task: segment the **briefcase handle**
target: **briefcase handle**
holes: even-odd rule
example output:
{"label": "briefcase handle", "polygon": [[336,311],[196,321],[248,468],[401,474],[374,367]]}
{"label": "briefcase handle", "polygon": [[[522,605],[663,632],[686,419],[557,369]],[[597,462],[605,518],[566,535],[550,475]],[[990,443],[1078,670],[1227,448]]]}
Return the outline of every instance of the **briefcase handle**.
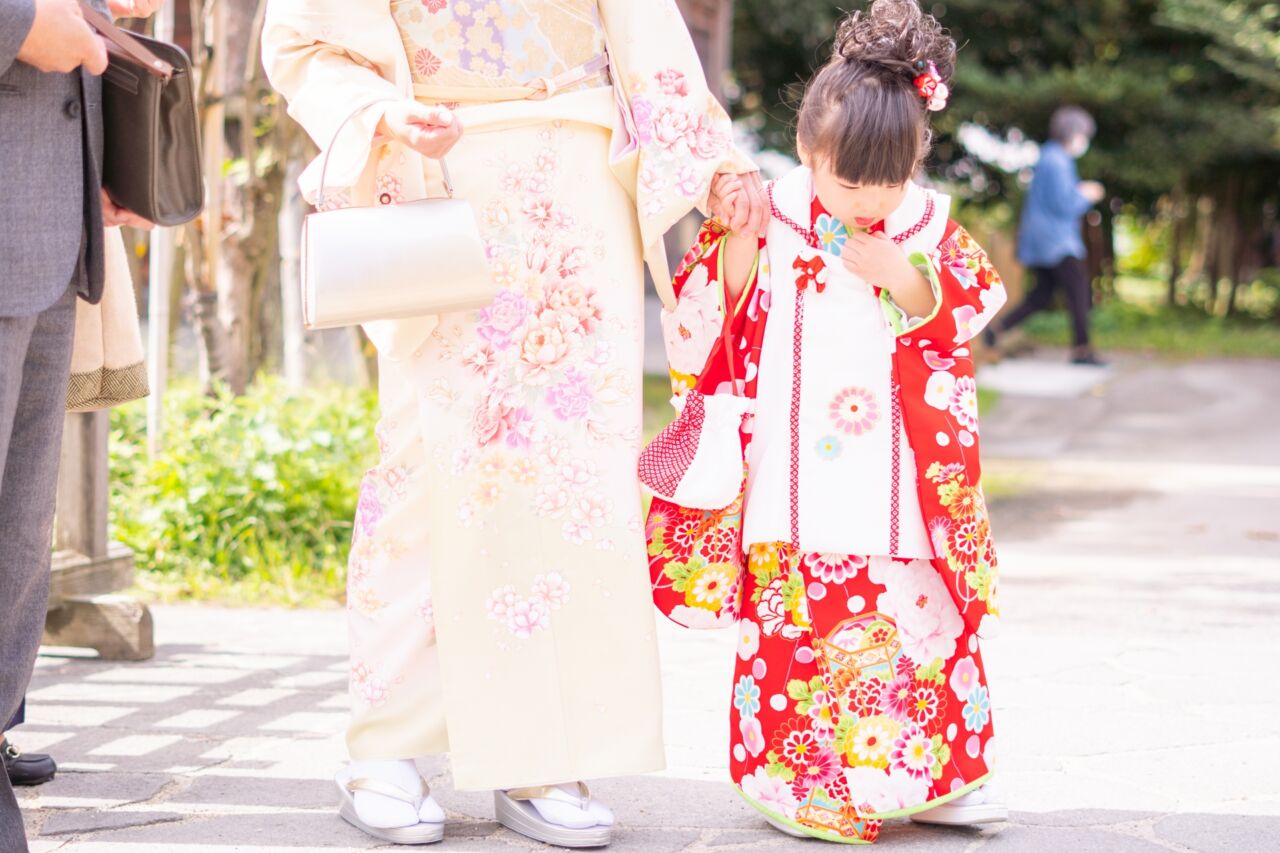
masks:
{"label": "briefcase handle", "polygon": [[157,56],[128,32],[118,27],[105,15],[93,7],[85,0],[79,0],[79,5],[86,22],[110,43],[109,48],[118,50],[143,65],[148,72],[167,81],[172,78],[175,70],[172,65]]}

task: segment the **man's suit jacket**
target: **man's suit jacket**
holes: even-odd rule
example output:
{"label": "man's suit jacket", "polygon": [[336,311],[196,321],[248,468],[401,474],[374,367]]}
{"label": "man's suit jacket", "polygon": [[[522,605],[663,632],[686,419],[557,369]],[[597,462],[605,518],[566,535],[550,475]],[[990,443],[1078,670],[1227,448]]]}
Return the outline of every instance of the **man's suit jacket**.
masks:
{"label": "man's suit jacket", "polygon": [[[69,74],[45,73],[15,58],[30,30],[34,16],[34,0],[0,0],[0,316],[31,316],[53,305],[74,281],[83,297],[94,303],[101,297],[103,278],[103,233],[100,197],[102,150],[101,80],[81,69]],[[105,0],[91,0],[105,13]]]}

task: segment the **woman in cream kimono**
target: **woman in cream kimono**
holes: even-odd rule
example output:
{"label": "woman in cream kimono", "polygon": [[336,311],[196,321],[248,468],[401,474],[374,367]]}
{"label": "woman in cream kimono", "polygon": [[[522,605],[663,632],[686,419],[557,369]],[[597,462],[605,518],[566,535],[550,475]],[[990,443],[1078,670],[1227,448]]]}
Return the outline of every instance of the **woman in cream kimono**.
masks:
{"label": "woman in cream kimono", "polygon": [[[437,156],[447,151],[456,192],[474,205],[500,292],[492,306],[475,313],[374,324],[367,328],[380,353],[381,461],[362,482],[349,573],[353,718],[347,739],[352,763],[339,777],[343,817],[377,837],[411,844],[440,840],[443,819],[411,759],[448,751],[459,789],[494,789],[500,821],[535,839],[576,847],[608,843],[612,816],[578,780],[655,771],[663,765],[658,672],[636,472],[641,420],[642,259],[649,259],[656,282],[668,283],[661,234],[694,206],[705,205],[713,176],[755,170],[732,149],[729,119],[710,93],[674,0],[271,0],[264,32],[264,66],[297,120],[324,146],[354,111],[333,149],[327,184],[339,204],[393,204],[442,192]],[[734,217],[763,230],[763,203],[734,204]],[[318,166],[303,176],[303,189],[315,200]],[[424,268],[422,287],[442,285]]]}

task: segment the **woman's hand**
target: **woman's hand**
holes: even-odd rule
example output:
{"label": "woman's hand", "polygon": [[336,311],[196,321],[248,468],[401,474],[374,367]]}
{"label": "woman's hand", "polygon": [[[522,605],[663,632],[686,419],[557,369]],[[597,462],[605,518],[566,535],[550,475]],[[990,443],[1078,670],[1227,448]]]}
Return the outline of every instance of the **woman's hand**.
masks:
{"label": "woman's hand", "polygon": [[379,125],[379,131],[428,158],[439,159],[447,155],[461,137],[463,131],[461,123],[453,112],[442,106],[430,106],[408,100],[393,103],[386,108],[383,118]]}
{"label": "woman's hand", "polygon": [[147,18],[156,12],[164,0],[108,0],[108,7],[113,18]]}
{"label": "woman's hand", "polygon": [[758,172],[738,174],[721,172],[713,178],[708,204],[711,213],[733,232],[764,237],[769,217],[769,209],[762,182]]}
{"label": "woman's hand", "polygon": [[151,231],[155,226],[153,222],[148,221],[126,209],[118,206],[111,200],[105,189],[101,189],[101,201],[103,216],[103,222],[105,227],[127,226]]}

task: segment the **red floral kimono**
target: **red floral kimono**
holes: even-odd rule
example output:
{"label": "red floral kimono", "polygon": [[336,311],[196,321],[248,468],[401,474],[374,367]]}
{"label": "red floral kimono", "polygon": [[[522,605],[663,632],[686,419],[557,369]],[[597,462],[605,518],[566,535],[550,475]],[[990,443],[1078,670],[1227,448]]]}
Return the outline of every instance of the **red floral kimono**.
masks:
{"label": "red floral kimono", "polygon": [[[969,342],[1005,303],[1004,288],[983,250],[948,216],[949,199],[912,184],[900,208],[879,225],[931,281],[937,304],[930,317],[908,318],[882,290],[846,271],[837,256],[848,232],[821,208],[806,169],[798,169],[769,188],[775,212],[754,274],[733,319],[735,373],[757,410],[742,430],[748,473],[742,501],[718,513],[686,510],[656,498],[647,524],[656,603],[672,619],[693,627],[741,623],[731,718],[731,775],[746,800],[773,819],[820,838],[851,843],[874,841],[882,820],[926,809],[980,786],[988,779],[992,744],[990,703],[977,639],[997,617],[995,554],[980,483],[976,386]],[[676,391],[714,392],[730,380],[724,358],[707,358],[721,329],[723,229],[708,223],[676,275],[677,308],[663,318]]]}

